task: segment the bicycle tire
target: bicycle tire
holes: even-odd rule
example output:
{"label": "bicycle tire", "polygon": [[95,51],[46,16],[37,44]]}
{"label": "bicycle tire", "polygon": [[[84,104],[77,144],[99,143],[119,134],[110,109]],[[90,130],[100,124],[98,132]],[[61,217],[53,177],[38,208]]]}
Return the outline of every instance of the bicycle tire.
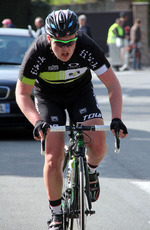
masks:
{"label": "bicycle tire", "polygon": [[83,158],[81,157],[79,157],[79,201],[80,207],[79,220],[80,230],[85,230],[85,214],[84,199],[85,194],[84,193],[84,167]]}
{"label": "bicycle tire", "polygon": [[[63,204],[63,230],[73,230],[74,223],[74,219],[70,218],[69,213],[70,207],[70,203],[68,199],[68,181],[65,183],[64,181],[63,186],[64,201]],[[67,177],[68,173],[68,168],[69,154],[68,149],[65,148],[64,154],[65,152],[65,154],[63,166],[63,175],[64,179],[68,180],[69,178],[68,179],[64,177]],[[72,177],[71,173],[70,175],[70,179]]]}
{"label": "bicycle tire", "polygon": [[74,223],[74,219],[69,219],[68,226],[68,230],[73,230]]}
{"label": "bicycle tire", "polygon": [[89,173],[87,168],[87,164],[85,160],[84,162],[84,166],[85,174],[85,190],[87,199],[88,205],[89,210],[93,209],[92,208],[91,198],[90,191],[89,177]]}
{"label": "bicycle tire", "polygon": [[64,214],[63,221],[63,230],[73,230],[74,223],[74,219],[69,218],[68,219],[67,214]]}

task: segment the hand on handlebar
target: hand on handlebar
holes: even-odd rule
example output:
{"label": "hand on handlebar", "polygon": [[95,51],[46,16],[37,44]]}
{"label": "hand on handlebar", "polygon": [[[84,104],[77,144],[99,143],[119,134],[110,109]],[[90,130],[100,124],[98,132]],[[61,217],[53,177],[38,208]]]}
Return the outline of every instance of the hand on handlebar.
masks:
{"label": "hand on handlebar", "polygon": [[47,123],[42,120],[40,120],[36,122],[33,132],[33,136],[35,140],[44,140],[47,134],[47,132],[49,128],[50,127],[48,123]]}
{"label": "hand on handlebar", "polygon": [[112,121],[110,125],[110,127],[114,136],[118,135],[118,137],[125,138],[127,136],[128,132],[126,127],[122,121],[118,118],[114,118],[113,120],[112,118]]}

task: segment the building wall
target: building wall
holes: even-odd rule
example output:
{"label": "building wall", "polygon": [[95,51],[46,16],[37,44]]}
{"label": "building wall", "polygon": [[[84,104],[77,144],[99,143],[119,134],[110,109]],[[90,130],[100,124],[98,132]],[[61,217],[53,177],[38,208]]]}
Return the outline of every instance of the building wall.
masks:
{"label": "building wall", "polygon": [[133,20],[135,20],[135,18],[139,18],[141,19],[141,23],[142,39],[141,45],[142,45],[141,49],[142,55],[142,60],[141,60],[144,65],[146,65],[150,66],[150,48],[148,39],[149,21],[148,22],[149,18],[148,12],[149,8],[149,3],[145,2],[140,2],[136,3],[132,3],[133,15]]}

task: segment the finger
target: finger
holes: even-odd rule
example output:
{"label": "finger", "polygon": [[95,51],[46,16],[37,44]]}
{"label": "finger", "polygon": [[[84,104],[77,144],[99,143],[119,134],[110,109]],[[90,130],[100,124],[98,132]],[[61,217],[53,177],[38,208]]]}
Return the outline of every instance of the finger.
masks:
{"label": "finger", "polygon": [[45,138],[42,130],[40,130],[39,133],[40,140],[44,140]]}
{"label": "finger", "polygon": [[41,139],[38,137],[34,137],[35,140],[38,141]]}
{"label": "finger", "polygon": [[41,129],[39,132],[39,136],[37,138],[35,135],[34,139],[38,141],[40,140],[44,140],[44,135]]}
{"label": "finger", "polygon": [[50,131],[50,128],[48,128],[46,133],[46,137]]}
{"label": "finger", "polygon": [[113,128],[112,131],[113,136],[115,136],[115,132]]}
{"label": "finger", "polygon": [[128,135],[126,134],[122,134],[124,135],[120,138],[124,138]]}
{"label": "finger", "polygon": [[121,131],[120,129],[119,134],[120,139],[121,138],[125,138],[127,135],[128,134],[124,134],[122,129]]}

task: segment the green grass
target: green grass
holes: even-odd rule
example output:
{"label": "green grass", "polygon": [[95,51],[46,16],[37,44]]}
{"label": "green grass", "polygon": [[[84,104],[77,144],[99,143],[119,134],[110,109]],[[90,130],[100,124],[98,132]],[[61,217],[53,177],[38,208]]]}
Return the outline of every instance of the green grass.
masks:
{"label": "green grass", "polygon": [[92,1],[88,0],[42,0],[42,1],[47,3],[51,5],[60,5],[75,4],[81,4],[83,3],[94,2],[91,0]]}
{"label": "green grass", "polygon": [[65,4],[78,3],[82,3],[86,1],[84,0],[75,0],[77,1],[69,0],[50,0],[50,4],[55,5]]}

